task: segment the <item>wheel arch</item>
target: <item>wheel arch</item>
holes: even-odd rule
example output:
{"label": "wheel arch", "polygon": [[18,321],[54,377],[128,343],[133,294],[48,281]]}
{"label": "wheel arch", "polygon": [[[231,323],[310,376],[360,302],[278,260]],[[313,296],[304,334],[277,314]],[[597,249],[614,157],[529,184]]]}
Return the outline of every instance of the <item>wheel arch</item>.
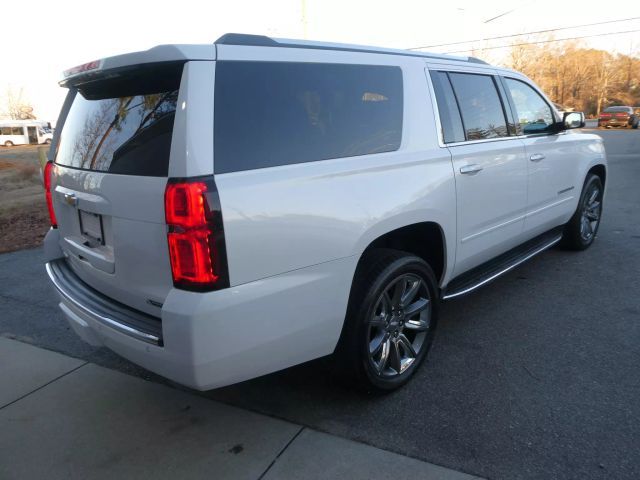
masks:
{"label": "wheel arch", "polygon": [[374,249],[380,248],[391,249],[406,252],[417,256],[429,264],[434,273],[439,284],[444,277],[447,267],[447,245],[444,230],[439,223],[432,221],[414,223],[390,230],[371,240],[361,253],[358,264],[369,253]]}
{"label": "wheel arch", "polygon": [[603,164],[597,164],[593,166],[592,166],[587,173],[587,175],[589,174],[593,174],[597,175],[600,179],[604,187],[606,188],[606,175],[607,177],[606,166]]}

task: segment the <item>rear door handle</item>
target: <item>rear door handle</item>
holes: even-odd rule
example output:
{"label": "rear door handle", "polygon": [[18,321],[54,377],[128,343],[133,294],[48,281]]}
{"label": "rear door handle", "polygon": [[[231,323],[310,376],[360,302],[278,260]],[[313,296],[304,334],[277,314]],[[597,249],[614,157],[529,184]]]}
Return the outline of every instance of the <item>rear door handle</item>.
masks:
{"label": "rear door handle", "polygon": [[477,164],[472,164],[470,165],[464,166],[460,168],[460,173],[463,174],[475,174],[483,170],[483,167]]}
{"label": "rear door handle", "polygon": [[537,154],[532,154],[530,157],[530,161],[534,162],[538,162],[544,159],[545,159],[545,155],[540,153],[535,153]]}

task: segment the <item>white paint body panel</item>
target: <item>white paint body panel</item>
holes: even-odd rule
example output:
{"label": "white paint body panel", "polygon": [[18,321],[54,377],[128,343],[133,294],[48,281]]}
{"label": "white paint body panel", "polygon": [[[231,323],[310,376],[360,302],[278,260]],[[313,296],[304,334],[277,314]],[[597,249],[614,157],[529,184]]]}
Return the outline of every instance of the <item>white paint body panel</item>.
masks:
{"label": "white paint body panel", "polygon": [[[516,73],[472,63],[398,55],[314,49],[218,45],[217,49],[177,47],[155,50],[149,62],[164,54],[174,60],[190,52],[195,56],[184,67],[172,140],[169,175],[178,178],[213,174],[215,163],[213,144],[215,61],[232,60],[341,63],[397,66],[402,69],[405,99],[401,147],[399,151],[215,175],[223,216],[231,287],[216,292],[195,293],[173,288],[167,247],[163,198],[166,179],[118,176],[58,167],[54,197],[60,228],[49,232],[45,241],[47,259],[71,255],[63,240],[78,233],[62,199],[67,190],[78,192],[81,207],[107,216],[117,274],[104,273],[74,258],[69,261],[78,275],[98,291],[132,307],[162,318],[163,346],[149,345],[111,329],[63,299],[63,310],[76,331],[91,343],[101,343],[134,362],[178,382],[203,390],[251,378],[332,353],[340,336],[354,273],[361,254],[374,240],[395,229],[421,222],[435,222],[443,232],[445,247],[441,288],[453,277],[566,220],[575,209],[582,182],[590,166],[606,163],[600,138],[591,135],[563,134],[534,140],[521,137],[448,146],[442,144],[441,127],[427,67],[490,74]],[[554,190],[567,182],[577,186],[559,206],[550,207]],[[531,167],[528,152],[544,148],[549,162]],[[139,58],[144,52],[103,62],[111,68]],[[459,168],[476,162],[484,168],[476,175],[460,175]],[[146,299],[156,300],[162,307],[150,305]]]}

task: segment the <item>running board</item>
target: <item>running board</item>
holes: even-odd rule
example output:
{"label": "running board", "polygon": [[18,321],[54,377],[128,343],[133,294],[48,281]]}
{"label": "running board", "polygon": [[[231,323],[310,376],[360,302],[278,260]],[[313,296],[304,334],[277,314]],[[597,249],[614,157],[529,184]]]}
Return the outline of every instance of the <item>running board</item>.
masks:
{"label": "running board", "polygon": [[562,227],[557,227],[491,260],[460,275],[452,280],[442,292],[442,299],[446,300],[466,294],[490,282],[559,242],[562,237]]}

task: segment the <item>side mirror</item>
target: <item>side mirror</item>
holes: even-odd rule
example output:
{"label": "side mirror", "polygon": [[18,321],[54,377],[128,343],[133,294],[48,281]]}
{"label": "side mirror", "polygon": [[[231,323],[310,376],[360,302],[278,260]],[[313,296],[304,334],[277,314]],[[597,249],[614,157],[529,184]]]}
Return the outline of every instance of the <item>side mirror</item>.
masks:
{"label": "side mirror", "polygon": [[583,128],[585,125],[585,116],[583,112],[564,112],[563,117],[563,123],[564,129],[568,129]]}

